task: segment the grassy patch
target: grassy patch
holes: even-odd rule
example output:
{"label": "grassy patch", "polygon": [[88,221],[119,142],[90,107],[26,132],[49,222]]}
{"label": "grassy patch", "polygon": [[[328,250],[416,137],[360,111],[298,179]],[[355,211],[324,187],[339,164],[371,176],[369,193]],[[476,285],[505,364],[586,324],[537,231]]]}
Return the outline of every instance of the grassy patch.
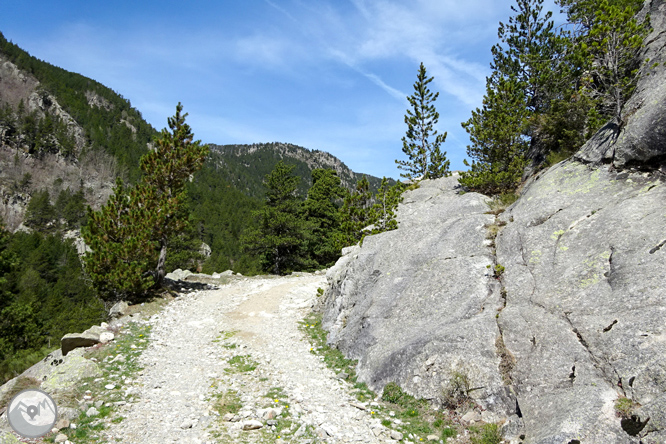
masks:
{"label": "grassy patch", "polygon": [[283,388],[279,387],[272,387],[264,396],[264,397],[272,399],[286,399],[287,397],[286,393],[285,393]]}
{"label": "grassy patch", "polygon": [[502,434],[499,425],[495,424],[484,424],[478,427],[474,426],[469,426],[470,433],[470,437],[472,444],[500,444],[502,441]]}
{"label": "grassy patch", "polygon": [[239,355],[233,357],[229,359],[228,363],[230,367],[224,369],[225,372],[230,373],[242,373],[254,371],[258,367],[258,362],[252,360],[250,355]]}
{"label": "grassy patch", "polygon": [[[131,323],[124,326],[112,343],[95,346],[86,353],[86,357],[97,362],[103,374],[103,378],[87,378],[74,386],[71,391],[58,396],[58,405],[79,408],[78,402],[85,394],[91,397],[91,404],[98,401],[103,401],[103,405],[97,408],[99,414],[90,417],[82,410],[76,423],[78,428],[66,431],[70,441],[81,443],[96,443],[104,441],[101,433],[109,422],[118,423],[126,419],[121,416],[115,416],[116,407],[113,402],[131,400],[135,395],[124,395],[124,385],[136,375],[143,368],[139,365],[138,358],[147,346],[151,327],[143,324]],[[110,390],[104,387],[108,384],[114,384],[114,388]],[[48,442],[53,442],[55,436],[44,439]]]}
{"label": "grassy patch", "polygon": [[633,414],[634,410],[637,406],[637,404],[627,397],[621,396],[616,401],[614,406],[615,408],[616,414],[622,418],[630,418]]}
{"label": "grassy patch", "polygon": [[238,332],[237,330],[227,331],[222,330],[215,338],[211,341],[216,343],[229,340],[230,339],[235,336]]}
{"label": "grassy patch", "polygon": [[321,326],[321,315],[311,314],[300,323],[300,327],[307,337],[312,346],[311,353],[322,356],[326,366],[341,375],[341,379],[356,383],[356,374],[355,369],[357,364],[356,360],[347,359],[338,349],[331,347],[326,343],[327,333]]}
{"label": "grassy patch", "polygon": [[242,404],[239,396],[237,392],[233,390],[228,390],[223,392],[212,395],[216,398],[213,404],[213,409],[221,415],[219,416],[224,416],[225,414],[230,413],[235,414],[239,412],[242,407]]}
{"label": "grassy patch", "polygon": [[[425,440],[429,434],[443,434],[445,429],[450,428],[453,424],[446,412],[438,411],[432,408],[426,400],[418,399],[402,390],[396,383],[389,383],[384,388],[381,399],[387,404],[379,411],[389,410],[394,412],[395,418],[401,422],[389,421],[389,427],[399,431],[405,435],[417,441]],[[452,429],[456,434],[455,429]]]}
{"label": "grassy patch", "polygon": [[443,400],[446,407],[453,410],[461,408],[468,408],[472,403],[469,393],[471,389],[471,381],[468,372],[464,369],[460,368],[451,371],[451,375],[447,384],[443,390]]}
{"label": "grassy patch", "polygon": [[493,214],[498,215],[505,211],[511,204],[518,200],[519,195],[514,193],[506,193],[501,195],[495,196],[489,203],[490,211],[488,211],[488,214]]}

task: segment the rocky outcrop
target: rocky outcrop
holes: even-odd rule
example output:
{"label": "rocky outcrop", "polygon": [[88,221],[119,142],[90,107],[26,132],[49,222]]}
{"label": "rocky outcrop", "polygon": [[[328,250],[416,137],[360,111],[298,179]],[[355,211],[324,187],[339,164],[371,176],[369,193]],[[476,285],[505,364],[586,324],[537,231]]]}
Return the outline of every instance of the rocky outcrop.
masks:
{"label": "rocky outcrop", "polygon": [[444,392],[456,375],[462,375],[474,385],[469,393],[483,408],[493,410],[500,418],[509,418],[515,414],[515,401],[511,400],[500,372],[501,357],[496,345],[500,336],[496,316],[503,303],[500,285],[493,273],[494,258],[487,226],[494,224],[495,216],[488,213],[487,197],[474,193],[460,194],[455,177],[423,182],[418,190],[406,192],[397,214],[400,226],[397,230],[365,238],[362,247],[351,248],[328,273],[329,286],[323,299],[323,327],[330,331],[329,339],[348,356],[360,360],[357,372],[360,379],[377,391],[389,382],[396,382],[413,394],[441,405]]}
{"label": "rocky outcrop", "polygon": [[98,377],[102,376],[102,372],[96,363],[81,356],[71,356],[58,366],[49,375],[41,385],[40,388],[48,393],[53,394],[62,391],[71,391],[72,387],[79,383],[84,379],[90,377]]}
{"label": "rocky outcrop", "polygon": [[634,94],[623,108],[622,115],[625,122],[621,129],[611,122],[602,131],[585,144],[575,157],[580,161],[594,164],[609,163],[618,168],[662,169],[666,173],[666,84],[663,80],[666,76],[666,4],[662,1],[652,0],[645,2],[645,13],[650,13],[650,22],[653,30],[647,39],[642,59],[648,59],[641,69],[641,76]]}
{"label": "rocky outcrop", "polygon": [[[666,268],[666,82],[666,4],[648,0],[644,12],[650,12],[654,30],[646,41],[645,56],[653,61],[645,67],[636,92],[624,108],[625,123],[621,128],[609,124],[593,137],[574,157],[532,177],[517,203],[495,219],[487,214],[482,195],[456,193],[454,179],[423,182],[420,189],[406,194],[398,213],[400,224],[398,230],[366,238],[362,246],[350,249],[328,273],[329,287],[323,300],[324,326],[330,330],[329,340],[350,357],[359,359],[358,377],[376,390],[393,380],[412,394],[445,404],[450,383],[464,374],[471,389],[470,394],[489,418],[503,420],[507,440],[534,444],[587,443],[666,443],[666,284],[663,279]],[[492,244],[483,241],[485,231],[498,233]]]}
{"label": "rocky outcrop", "polygon": [[512,208],[500,217],[508,223],[497,239],[497,261],[507,269],[502,277],[507,304],[498,318],[505,344],[517,361],[511,375],[514,390],[531,442],[552,443],[578,439],[582,442],[624,443],[635,442],[623,429],[615,404],[620,397],[633,401],[634,424],[648,422],[641,434],[650,438],[647,442],[662,442],[666,436],[666,329],[664,322],[666,304],[663,274],[666,261],[666,213],[663,205],[666,200],[666,186],[658,174],[613,172],[606,168],[592,169],[575,161],[558,165],[539,177]]}
{"label": "rocky outcrop", "polygon": [[[609,171],[607,167],[595,169],[571,160],[538,175],[516,204],[497,218],[488,212],[483,195],[456,193],[455,178],[423,182],[419,190],[408,192],[398,211],[400,225],[397,230],[366,238],[362,246],[350,248],[328,274],[329,287],[323,301],[324,325],[330,332],[328,339],[350,357],[359,360],[358,378],[378,390],[392,380],[414,395],[442,404],[447,401],[447,391],[461,373],[469,380],[470,396],[487,412],[485,418],[504,421],[508,439],[526,435],[526,442],[542,444],[575,442],[614,443],[662,442],[666,437],[666,303],[663,273],[666,262],[666,184],[659,173]],[[486,237],[499,228],[495,250]],[[615,407],[619,399],[629,407],[625,411]]]}

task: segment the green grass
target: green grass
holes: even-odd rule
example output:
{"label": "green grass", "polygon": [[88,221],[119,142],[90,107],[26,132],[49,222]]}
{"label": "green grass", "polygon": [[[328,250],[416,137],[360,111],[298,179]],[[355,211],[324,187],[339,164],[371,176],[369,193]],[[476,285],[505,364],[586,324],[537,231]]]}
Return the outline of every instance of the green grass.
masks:
{"label": "green grass", "polygon": [[221,415],[219,416],[224,416],[225,414],[230,413],[235,414],[239,412],[242,407],[242,404],[239,396],[237,391],[232,390],[228,390],[223,392],[212,395],[216,398],[213,404],[213,409]]}
{"label": "green grass", "polygon": [[490,203],[489,202],[490,211],[488,211],[488,214],[493,214],[497,215],[503,212],[513,203],[519,199],[519,195],[514,193],[506,193],[494,197]]}
{"label": "green grass", "polygon": [[630,418],[636,405],[632,400],[626,397],[622,396],[616,400],[614,406],[616,411],[618,415],[623,418]]}
{"label": "green grass", "polygon": [[279,387],[272,387],[264,396],[264,397],[272,399],[286,399],[287,397],[286,393],[285,393],[283,388]]}
{"label": "green grass", "polygon": [[312,346],[311,353],[316,354],[323,357],[323,360],[327,367],[338,373],[343,372],[347,374],[346,380],[353,383],[357,382],[355,369],[358,361],[345,358],[343,354],[337,349],[329,346],[326,342],[327,332],[321,327],[321,315],[311,314],[300,323],[300,328],[306,335]]}
{"label": "green grass", "polygon": [[[465,371],[461,370],[452,374],[450,387],[445,391],[451,409],[436,410],[425,400],[416,398],[402,390],[396,383],[388,383],[384,388],[379,405],[371,407],[370,414],[378,418],[384,426],[401,432],[405,438],[413,442],[426,442],[428,435],[439,435],[444,442],[447,438],[458,436],[464,429],[459,425],[459,413],[455,412],[455,407],[468,408],[472,403],[468,395],[470,388],[470,380]],[[318,355],[327,366],[337,373],[347,373],[347,382],[354,384],[352,392],[359,401],[366,402],[377,399],[377,395],[363,383],[357,381],[356,370],[357,361],[348,359],[339,351],[326,343],[327,333],[321,326],[321,315],[312,313],[301,322],[299,327],[311,343],[311,353]],[[497,424],[484,424],[475,428],[470,427],[472,444],[498,444],[501,440],[501,430]],[[394,412],[393,418],[388,415],[390,411]],[[394,420],[400,420],[398,424]]]}
{"label": "green grass", "polygon": [[233,357],[229,359],[228,363],[230,367],[224,369],[225,372],[230,373],[242,373],[254,371],[258,367],[258,362],[252,360],[250,355],[239,355]]}
{"label": "green grass", "polygon": [[[147,346],[151,328],[149,325],[130,323],[125,326],[116,336],[115,340],[107,344],[97,346],[88,351],[85,356],[89,359],[96,360],[103,374],[103,378],[87,378],[74,386],[71,391],[58,396],[58,406],[78,407],[78,400],[82,398],[86,391],[90,391],[93,401],[102,401],[106,404],[122,400],[131,401],[135,395],[123,396],[125,382],[123,377],[132,379],[143,368],[139,365],[138,358]],[[115,416],[116,405],[104,405],[96,409],[100,414],[90,417],[82,410],[76,423],[78,428],[63,430],[70,440],[78,444],[95,443],[102,442],[101,432],[105,429],[107,422],[118,423],[124,420],[124,416]],[[125,357],[124,361],[109,362],[118,355]],[[104,386],[112,382],[117,387],[108,391]],[[48,442],[53,442],[55,436],[44,438]]]}
{"label": "green grass", "polygon": [[502,439],[502,434],[499,425],[495,424],[483,424],[480,426],[470,426],[469,429],[471,433],[470,437],[472,444],[497,444],[501,443]]}
{"label": "green grass", "polygon": [[227,331],[222,330],[215,339],[212,340],[212,342],[217,343],[217,342],[226,341],[230,339],[235,336],[238,332],[237,330]]}
{"label": "green grass", "polygon": [[446,427],[442,429],[441,434],[441,439],[445,441],[446,441],[447,438],[452,437],[456,437],[458,434],[457,430],[453,427]]}

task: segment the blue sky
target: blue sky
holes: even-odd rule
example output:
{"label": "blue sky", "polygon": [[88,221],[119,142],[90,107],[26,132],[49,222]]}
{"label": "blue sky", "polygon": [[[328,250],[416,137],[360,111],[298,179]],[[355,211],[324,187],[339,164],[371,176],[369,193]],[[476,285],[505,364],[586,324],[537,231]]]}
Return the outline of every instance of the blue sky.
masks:
{"label": "blue sky", "polygon": [[460,123],[468,119],[472,110],[481,104],[499,21],[508,21],[512,0],[317,0],[119,1],[111,2],[62,0],[58,2],[4,0],[0,17],[0,32],[39,59],[98,80],[126,97],[156,129],[163,128],[179,100],[183,104],[196,137],[207,143],[225,144],[281,141],[330,152],[356,171],[379,176],[400,177],[394,159],[403,159],[401,139],[405,133],[404,116],[420,61],[435,80],[429,86],[441,94],[435,104],[440,114],[439,131],[449,133],[444,147],[453,169],[462,169],[468,138]]}

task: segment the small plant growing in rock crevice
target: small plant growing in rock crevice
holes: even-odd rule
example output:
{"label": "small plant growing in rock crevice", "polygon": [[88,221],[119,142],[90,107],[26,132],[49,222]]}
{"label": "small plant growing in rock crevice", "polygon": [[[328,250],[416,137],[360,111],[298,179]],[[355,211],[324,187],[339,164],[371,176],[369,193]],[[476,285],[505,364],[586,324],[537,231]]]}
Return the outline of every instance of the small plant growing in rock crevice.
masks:
{"label": "small plant growing in rock crevice", "polygon": [[614,406],[617,415],[622,418],[629,418],[632,416],[637,405],[634,401],[624,396],[620,396],[616,401]]}
{"label": "small plant growing in rock crevice", "polygon": [[492,267],[493,276],[498,279],[500,278],[505,271],[505,267],[500,264],[495,264],[494,266],[488,265],[487,264],[486,268],[491,269]]}
{"label": "small plant growing in rock crevice", "polygon": [[473,403],[469,395],[471,388],[471,381],[468,372],[463,369],[456,369],[451,371],[451,374],[447,385],[443,390],[443,403],[447,408],[454,409],[471,405]]}

